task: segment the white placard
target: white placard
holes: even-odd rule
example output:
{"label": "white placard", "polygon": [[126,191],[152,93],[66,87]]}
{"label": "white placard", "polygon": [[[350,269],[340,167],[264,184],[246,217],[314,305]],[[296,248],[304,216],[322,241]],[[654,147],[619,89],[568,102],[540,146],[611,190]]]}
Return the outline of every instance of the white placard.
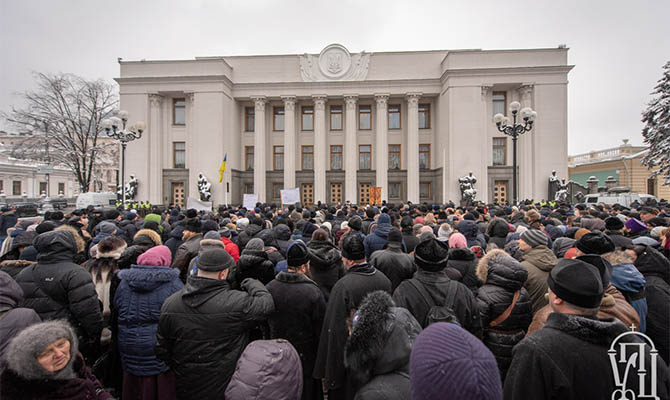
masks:
{"label": "white placard", "polygon": [[208,202],[199,200],[195,198],[189,197],[188,196],[187,203],[187,209],[194,209],[198,211],[211,211],[212,209],[212,202]]}
{"label": "white placard", "polygon": [[258,201],[258,195],[256,194],[244,194],[243,201],[243,207],[244,207],[248,210],[254,210]]}
{"label": "white placard", "polygon": [[281,190],[281,200],[282,204],[294,204],[300,202],[300,197],[299,190],[298,188],[295,188],[291,189],[287,189]]}

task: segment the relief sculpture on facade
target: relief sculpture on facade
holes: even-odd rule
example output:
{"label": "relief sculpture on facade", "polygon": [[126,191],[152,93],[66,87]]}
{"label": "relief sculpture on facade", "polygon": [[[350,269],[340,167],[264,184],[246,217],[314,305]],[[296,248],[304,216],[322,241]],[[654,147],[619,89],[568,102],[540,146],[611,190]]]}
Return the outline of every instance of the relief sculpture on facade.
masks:
{"label": "relief sculpture on facade", "polygon": [[300,69],[302,80],[306,82],[331,81],[333,80],[348,81],[359,81],[364,80],[367,76],[371,54],[363,52],[351,55],[344,46],[337,44],[331,44],[324,49],[318,56],[307,54],[300,56]]}

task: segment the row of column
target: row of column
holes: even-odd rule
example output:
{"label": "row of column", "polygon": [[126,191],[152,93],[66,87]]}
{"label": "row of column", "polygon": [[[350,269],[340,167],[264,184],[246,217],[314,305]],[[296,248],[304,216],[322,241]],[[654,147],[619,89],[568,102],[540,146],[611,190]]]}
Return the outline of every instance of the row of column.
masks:
{"label": "row of column", "polygon": [[[314,201],[328,202],[326,182],[327,161],[329,160],[326,133],[326,95],[313,95],[314,109]],[[358,168],[357,129],[357,111],[358,95],[345,95],[345,141],[344,146],[345,200],[358,203],[357,172]],[[419,203],[419,155],[418,104],[422,93],[407,93],[406,97],[408,113],[407,120],[407,200],[415,203]],[[388,201],[388,103],[389,94],[376,94],[375,98],[376,102],[376,130],[375,159],[376,185],[382,187],[382,199]],[[261,202],[266,201],[266,146],[265,107],[267,100],[265,96],[256,96],[251,98],[255,105],[254,144],[254,190],[258,195]],[[292,151],[298,151],[296,137],[295,114],[296,96],[281,96],[284,103],[284,188],[295,188],[296,158]]]}

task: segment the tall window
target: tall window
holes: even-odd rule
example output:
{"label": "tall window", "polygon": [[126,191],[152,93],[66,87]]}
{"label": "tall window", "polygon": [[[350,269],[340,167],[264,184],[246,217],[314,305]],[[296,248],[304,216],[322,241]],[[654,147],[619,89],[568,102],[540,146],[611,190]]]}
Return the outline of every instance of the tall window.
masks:
{"label": "tall window", "polygon": [[331,148],[330,163],[330,170],[342,170],[342,165],[343,145],[331,145],[330,150]]}
{"label": "tall window", "polygon": [[506,92],[492,92],[492,111],[493,115],[500,113],[505,115],[506,109]]}
{"label": "tall window", "polygon": [[284,131],[284,107],[273,107],[273,131]]}
{"label": "tall window", "polygon": [[431,183],[429,182],[420,182],[420,198],[430,198],[431,196]]}
{"label": "tall window", "polygon": [[302,170],[313,170],[313,159],[314,153],[313,146],[302,146]]}
{"label": "tall window", "polygon": [[12,194],[15,195],[21,195],[21,181],[13,181],[12,184]]}
{"label": "tall window", "polygon": [[401,129],[401,105],[388,105],[388,129]]}
{"label": "tall window", "polygon": [[250,171],[254,169],[254,146],[245,146],[245,170]]}
{"label": "tall window", "polygon": [[401,197],[401,183],[397,182],[389,182],[389,195],[388,193],[389,198],[394,199],[400,199]]}
{"label": "tall window", "polygon": [[40,195],[48,193],[47,192],[47,183],[45,182],[39,182],[39,193]]}
{"label": "tall window", "polygon": [[173,142],[173,168],[185,168],[185,142]]}
{"label": "tall window", "polygon": [[371,145],[359,145],[359,170],[371,170]]}
{"label": "tall window", "polygon": [[59,183],[58,184],[58,194],[64,194],[65,192],[65,183],[61,182]]}
{"label": "tall window", "polygon": [[303,106],[301,109],[301,130],[306,131],[313,131],[313,122],[314,110],[312,106]]}
{"label": "tall window", "polygon": [[430,129],[431,125],[430,121],[431,119],[431,115],[430,104],[419,104],[418,111],[419,129]]}
{"label": "tall window", "polygon": [[342,130],[342,105],[330,105],[330,130]]}
{"label": "tall window", "polygon": [[0,191],[3,192],[4,192],[4,181],[2,180],[0,180]]}
{"label": "tall window", "polygon": [[255,108],[253,107],[245,107],[244,130],[247,132],[253,132],[255,128]]}
{"label": "tall window", "polygon": [[185,109],[185,98],[174,98],[173,101],[173,125],[185,125],[186,110]]}
{"label": "tall window", "polygon": [[422,169],[429,169],[430,167],[430,144],[420,144],[419,147],[419,168]]}
{"label": "tall window", "polygon": [[370,105],[359,105],[359,130],[371,130],[371,116],[372,110]]}
{"label": "tall window", "polygon": [[281,192],[283,185],[280,183],[273,183],[272,190],[272,199],[276,201],[281,199]]}
{"label": "tall window", "polygon": [[389,152],[388,169],[401,169],[401,145],[391,144],[393,145],[389,145],[388,154]]}
{"label": "tall window", "polygon": [[284,146],[274,146],[273,149],[273,169],[276,170],[283,170],[284,168]]}
{"label": "tall window", "polygon": [[506,165],[506,138],[501,138],[497,137],[493,139],[493,150],[492,154],[493,158],[492,162],[494,166],[501,166]]}

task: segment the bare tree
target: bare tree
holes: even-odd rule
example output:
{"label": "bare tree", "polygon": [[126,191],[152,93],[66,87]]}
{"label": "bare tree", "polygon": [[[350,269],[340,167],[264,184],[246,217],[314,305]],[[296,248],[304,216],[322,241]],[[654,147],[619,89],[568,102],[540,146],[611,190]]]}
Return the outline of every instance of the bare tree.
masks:
{"label": "bare tree", "polygon": [[12,150],[12,155],[18,158],[36,160],[69,167],[73,172],[82,192],[89,191],[93,174],[96,168],[108,163],[117,145],[99,140],[104,131],[100,122],[114,115],[118,102],[116,87],[102,80],[90,81],[72,74],[54,74],[34,73],[38,89],[21,94],[25,104],[22,108],[12,108],[11,112],[0,114],[9,122],[24,131],[32,131],[33,133],[17,143]]}

